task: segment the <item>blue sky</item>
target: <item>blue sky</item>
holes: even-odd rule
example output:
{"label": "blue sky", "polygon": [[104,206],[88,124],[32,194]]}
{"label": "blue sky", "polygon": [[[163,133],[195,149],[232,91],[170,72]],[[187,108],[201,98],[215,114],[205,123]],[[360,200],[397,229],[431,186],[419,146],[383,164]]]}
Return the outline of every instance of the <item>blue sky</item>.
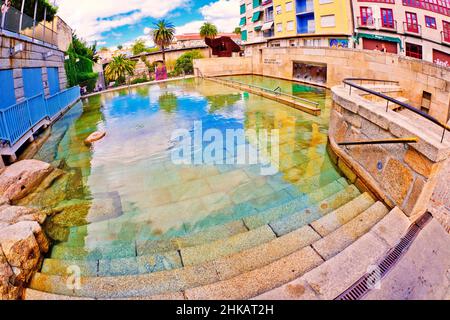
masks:
{"label": "blue sky", "polygon": [[88,41],[98,41],[99,46],[114,47],[120,44],[127,46],[139,38],[145,39],[148,45],[152,45],[149,34],[154,22],[162,18],[170,20],[176,27],[177,34],[194,32],[198,32],[199,27],[206,21],[216,24],[221,32],[231,32],[239,24],[239,0],[128,0],[122,1],[100,0],[57,0],[56,2],[59,7],[59,14],[80,36]]}

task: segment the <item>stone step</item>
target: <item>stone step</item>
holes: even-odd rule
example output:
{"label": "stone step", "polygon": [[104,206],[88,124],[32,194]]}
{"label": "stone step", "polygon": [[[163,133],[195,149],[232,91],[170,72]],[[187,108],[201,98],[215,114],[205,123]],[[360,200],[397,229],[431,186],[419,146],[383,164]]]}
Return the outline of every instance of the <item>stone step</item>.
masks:
{"label": "stone step", "polygon": [[[322,241],[317,233],[309,227],[305,227],[285,236],[230,256],[220,258],[210,262],[205,262],[200,265],[192,266],[181,269],[136,276],[98,278],[82,277],[80,281],[81,287],[75,290],[68,289],[66,285],[67,277],[45,275],[40,273],[35,276],[30,284],[32,289],[60,294],[85,297],[108,298],[136,297],[157,295],[186,290],[185,294],[188,299],[244,299],[253,297],[280,286],[300,276],[323,262],[322,258],[310,245]],[[381,224],[380,230],[390,235],[389,229]]]}
{"label": "stone step", "polygon": [[[374,265],[392,248],[397,244],[406,233],[411,223],[404,213],[400,209],[396,208],[390,212],[367,233],[354,242],[345,249],[322,264],[318,267],[293,281],[292,281],[260,295],[255,298],[255,300],[306,300],[315,299],[331,300],[337,297],[368,272],[373,270]],[[319,242],[330,241],[326,239],[334,235],[330,235],[312,245],[317,248]]]}
{"label": "stone step", "polygon": [[311,223],[311,226],[323,237],[328,235],[342,226],[346,224],[363,212],[371,207],[375,202],[375,201],[369,193],[365,193],[331,213]]}
{"label": "stone step", "polygon": [[353,185],[351,185],[334,195],[326,199],[311,207],[309,207],[294,214],[290,215],[285,215],[277,220],[272,220],[269,224],[274,231],[279,236],[284,235],[300,227],[311,223],[336,210],[351,201],[360,196],[360,191]]}

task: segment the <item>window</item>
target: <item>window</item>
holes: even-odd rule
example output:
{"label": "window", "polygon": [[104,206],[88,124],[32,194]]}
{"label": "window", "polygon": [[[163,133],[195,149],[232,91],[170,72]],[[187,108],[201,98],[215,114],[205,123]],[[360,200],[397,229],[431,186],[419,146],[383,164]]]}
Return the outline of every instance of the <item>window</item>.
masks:
{"label": "window", "polygon": [[277,28],[277,32],[280,33],[283,31],[283,24],[282,23],[278,23],[276,26]]}
{"label": "window", "polygon": [[243,3],[240,7],[240,13],[241,15],[246,13],[246,5],[244,4]]}
{"label": "window", "polygon": [[282,13],[282,9],[281,5],[278,5],[276,8],[276,14],[279,15]]}
{"label": "window", "polygon": [[443,37],[445,42],[449,42],[450,44],[450,22],[444,21],[443,22]]}
{"label": "window", "polygon": [[360,24],[363,26],[371,26],[374,24],[373,21],[373,17],[372,8],[368,7],[360,7],[360,11],[361,15],[360,20]]}
{"label": "window", "polygon": [[319,4],[327,4],[332,3],[335,1],[333,0],[319,0]]}
{"label": "window", "polygon": [[261,6],[261,0],[253,0],[253,8],[259,8],[257,7]]}
{"label": "window", "polygon": [[406,56],[411,57],[418,59],[422,59],[422,46],[409,43],[406,43]]}
{"label": "window", "polygon": [[293,31],[294,29],[294,22],[292,21],[288,21],[287,24],[287,31]]}
{"label": "window", "polygon": [[412,7],[419,8],[430,11],[445,15],[450,16],[450,1],[448,0],[403,0],[403,5],[406,6]]}
{"label": "window", "polygon": [[435,29],[437,28],[436,23],[436,19],[434,17],[426,16],[425,17],[425,23],[426,27],[430,28]]}
{"label": "window", "polygon": [[392,9],[390,9],[382,8],[381,11],[382,23],[382,27],[387,28],[391,28],[392,30],[395,26],[394,24],[393,13]]}
{"label": "window", "polygon": [[416,13],[406,12],[406,28],[408,32],[417,33],[419,32],[419,28],[418,24],[417,15]]}
{"label": "window", "polygon": [[326,16],[321,16],[321,26],[324,27],[334,27],[336,26],[336,22],[335,15],[324,15]]}
{"label": "window", "polygon": [[293,10],[293,2],[291,1],[289,2],[287,2],[286,5],[286,12],[289,12]]}

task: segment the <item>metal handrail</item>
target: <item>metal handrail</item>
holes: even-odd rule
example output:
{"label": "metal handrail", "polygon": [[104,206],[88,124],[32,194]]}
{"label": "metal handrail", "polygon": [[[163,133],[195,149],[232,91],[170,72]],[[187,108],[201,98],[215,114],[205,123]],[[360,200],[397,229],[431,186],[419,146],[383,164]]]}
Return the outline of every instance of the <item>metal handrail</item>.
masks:
{"label": "metal handrail", "polygon": [[414,143],[418,143],[419,139],[416,137],[412,137],[410,138],[389,139],[377,140],[358,141],[348,142],[342,142],[337,144],[340,146],[349,146],[366,145],[370,145],[389,144],[393,144]]}
{"label": "metal handrail", "polygon": [[275,91],[278,89],[273,90],[258,86],[250,84],[245,83],[238,81],[230,79],[219,79],[226,82],[228,82],[235,83],[240,85],[247,86],[251,88],[255,88],[265,92],[286,96],[315,106],[316,108],[320,106],[320,104],[316,102],[306,99],[295,96],[282,92],[280,87],[280,91]]}
{"label": "metal handrail", "polygon": [[358,85],[352,82],[355,81],[369,81],[373,82],[394,83],[399,83],[398,81],[382,80],[371,79],[363,78],[348,78],[343,80],[344,86],[347,85],[350,87],[350,96],[351,94],[351,88],[354,88],[376,96],[381,98],[387,101],[387,105],[386,112],[390,111],[389,110],[389,104],[390,102],[400,106],[411,111],[441,127],[444,129],[441,141],[443,143],[445,136],[446,130],[450,131],[450,127],[446,124],[441,122],[435,118],[424,112],[406,103],[397,100],[382,93],[366,88],[361,85]]}

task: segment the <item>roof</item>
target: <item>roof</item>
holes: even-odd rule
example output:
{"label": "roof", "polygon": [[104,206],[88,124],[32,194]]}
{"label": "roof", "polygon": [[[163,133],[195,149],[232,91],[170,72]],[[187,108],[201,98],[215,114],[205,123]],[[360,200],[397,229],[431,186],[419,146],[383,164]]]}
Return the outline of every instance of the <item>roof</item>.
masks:
{"label": "roof", "polygon": [[[203,40],[203,38],[199,35],[201,34],[191,33],[186,33],[188,34],[175,35],[176,41],[180,41],[197,40]],[[239,35],[232,33],[221,33],[217,36],[220,37],[224,36],[229,37],[233,39],[239,39],[240,37]]]}

